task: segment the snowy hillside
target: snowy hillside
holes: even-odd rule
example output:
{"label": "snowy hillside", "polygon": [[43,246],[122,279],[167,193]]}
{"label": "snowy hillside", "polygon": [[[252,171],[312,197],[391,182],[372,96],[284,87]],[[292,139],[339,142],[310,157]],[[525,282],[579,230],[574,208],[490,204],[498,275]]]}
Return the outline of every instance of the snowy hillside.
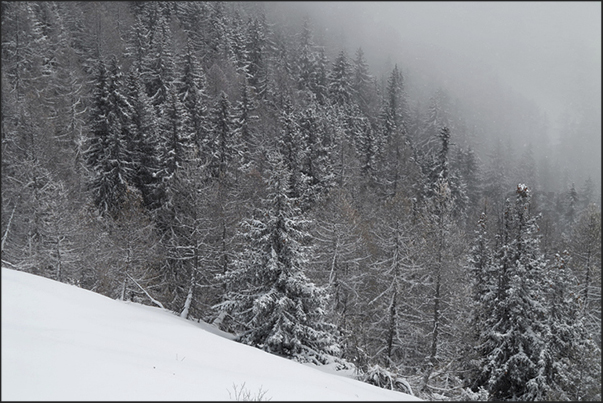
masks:
{"label": "snowy hillside", "polygon": [[161,309],[127,302],[117,301],[89,291],[23,272],[2,268],[2,400],[238,400],[244,400],[244,395],[251,399],[262,395],[264,400],[421,400],[412,396],[379,388],[339,375],[329,373],[312,366],[296,363],[232,341],[232,337],[207,325],[185,320]]}

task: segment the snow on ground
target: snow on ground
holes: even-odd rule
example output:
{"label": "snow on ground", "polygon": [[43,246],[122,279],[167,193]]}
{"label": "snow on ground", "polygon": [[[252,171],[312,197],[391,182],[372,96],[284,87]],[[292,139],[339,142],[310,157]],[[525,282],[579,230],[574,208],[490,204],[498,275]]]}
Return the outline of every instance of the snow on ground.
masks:
{"label": "snow on ground", "polygon": [[129,302],[117,301],[89,291],[23,272],[2,268],[2,315],[1,400],[244,400],[242,394],[252,399],[263,393],[263,400],[374,400],[421,400],[410,395],[383,389],[343,376],[326,372],[313,366],[294,362],[233,341],[231,336],[208,325],[183,319],[165,310]]}

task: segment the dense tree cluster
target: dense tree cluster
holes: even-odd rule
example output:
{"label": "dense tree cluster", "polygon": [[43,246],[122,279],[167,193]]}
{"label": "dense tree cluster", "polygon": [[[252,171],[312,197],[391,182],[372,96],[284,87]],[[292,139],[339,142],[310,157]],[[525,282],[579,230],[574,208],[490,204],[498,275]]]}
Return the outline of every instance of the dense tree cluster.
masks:
{"label": "dense tree cluster", "polygon": [[270,22],[261,4],[212,2],[2,2],[2,265],[67,282],[116,298],[160,306],[190,320],[203,320],[237,334],[237,340],[295,360],[357,369],[359,379],[432,399],[561,400],[600,400],[601,302],[601,210],[592,179],[555,190],[529,147],[517,156],[503,138],[482,153],[467,128],[480,126],[455,105],[444,89],[438,89],[424,106],[409,97],[401,63],[382,77],[372,76],[362,50],[330,49],[315,38],[309,18],[294,29]]}

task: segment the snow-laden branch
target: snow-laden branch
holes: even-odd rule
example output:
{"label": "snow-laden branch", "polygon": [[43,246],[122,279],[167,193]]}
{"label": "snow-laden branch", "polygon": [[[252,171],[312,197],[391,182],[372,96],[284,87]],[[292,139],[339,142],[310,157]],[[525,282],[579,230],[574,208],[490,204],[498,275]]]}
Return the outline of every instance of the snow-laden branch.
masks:
{"label": "snow-laden branch", "polygon": [[132,276],[127,273],[126,274],[147,296],[151,301],[160,307],[160,308],[165,309],[163,305],[158,301],[153,298],[141,285],[137,282],[136,281]]}

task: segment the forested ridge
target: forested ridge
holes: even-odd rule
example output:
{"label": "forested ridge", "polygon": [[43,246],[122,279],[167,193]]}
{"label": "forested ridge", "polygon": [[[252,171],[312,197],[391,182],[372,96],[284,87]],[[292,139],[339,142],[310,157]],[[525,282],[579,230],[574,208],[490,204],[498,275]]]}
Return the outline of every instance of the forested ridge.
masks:
{"label": "forested ridge", "polygon": [[163,307],[185,318],[205,321],[237,335],[237,340],[295,360],[355,369],[361,380],[428,399],[495,400],[601,400],[601,224],[600,191],[588,176],[560,188],[529,146],[513,156],[513,144],[499,139],[486,153],[475,133],[481,131],[443,89],[436,90],[425,104],[409,97],[402,64],[394,64],[384,77],[373,76],[362,49],[331,49],[316,40],[310,18],[298,26],[279,24],[266,17],[270,3],[238,2],[48,2],[2,2],[2,265],[70,283],[110,297]]}

